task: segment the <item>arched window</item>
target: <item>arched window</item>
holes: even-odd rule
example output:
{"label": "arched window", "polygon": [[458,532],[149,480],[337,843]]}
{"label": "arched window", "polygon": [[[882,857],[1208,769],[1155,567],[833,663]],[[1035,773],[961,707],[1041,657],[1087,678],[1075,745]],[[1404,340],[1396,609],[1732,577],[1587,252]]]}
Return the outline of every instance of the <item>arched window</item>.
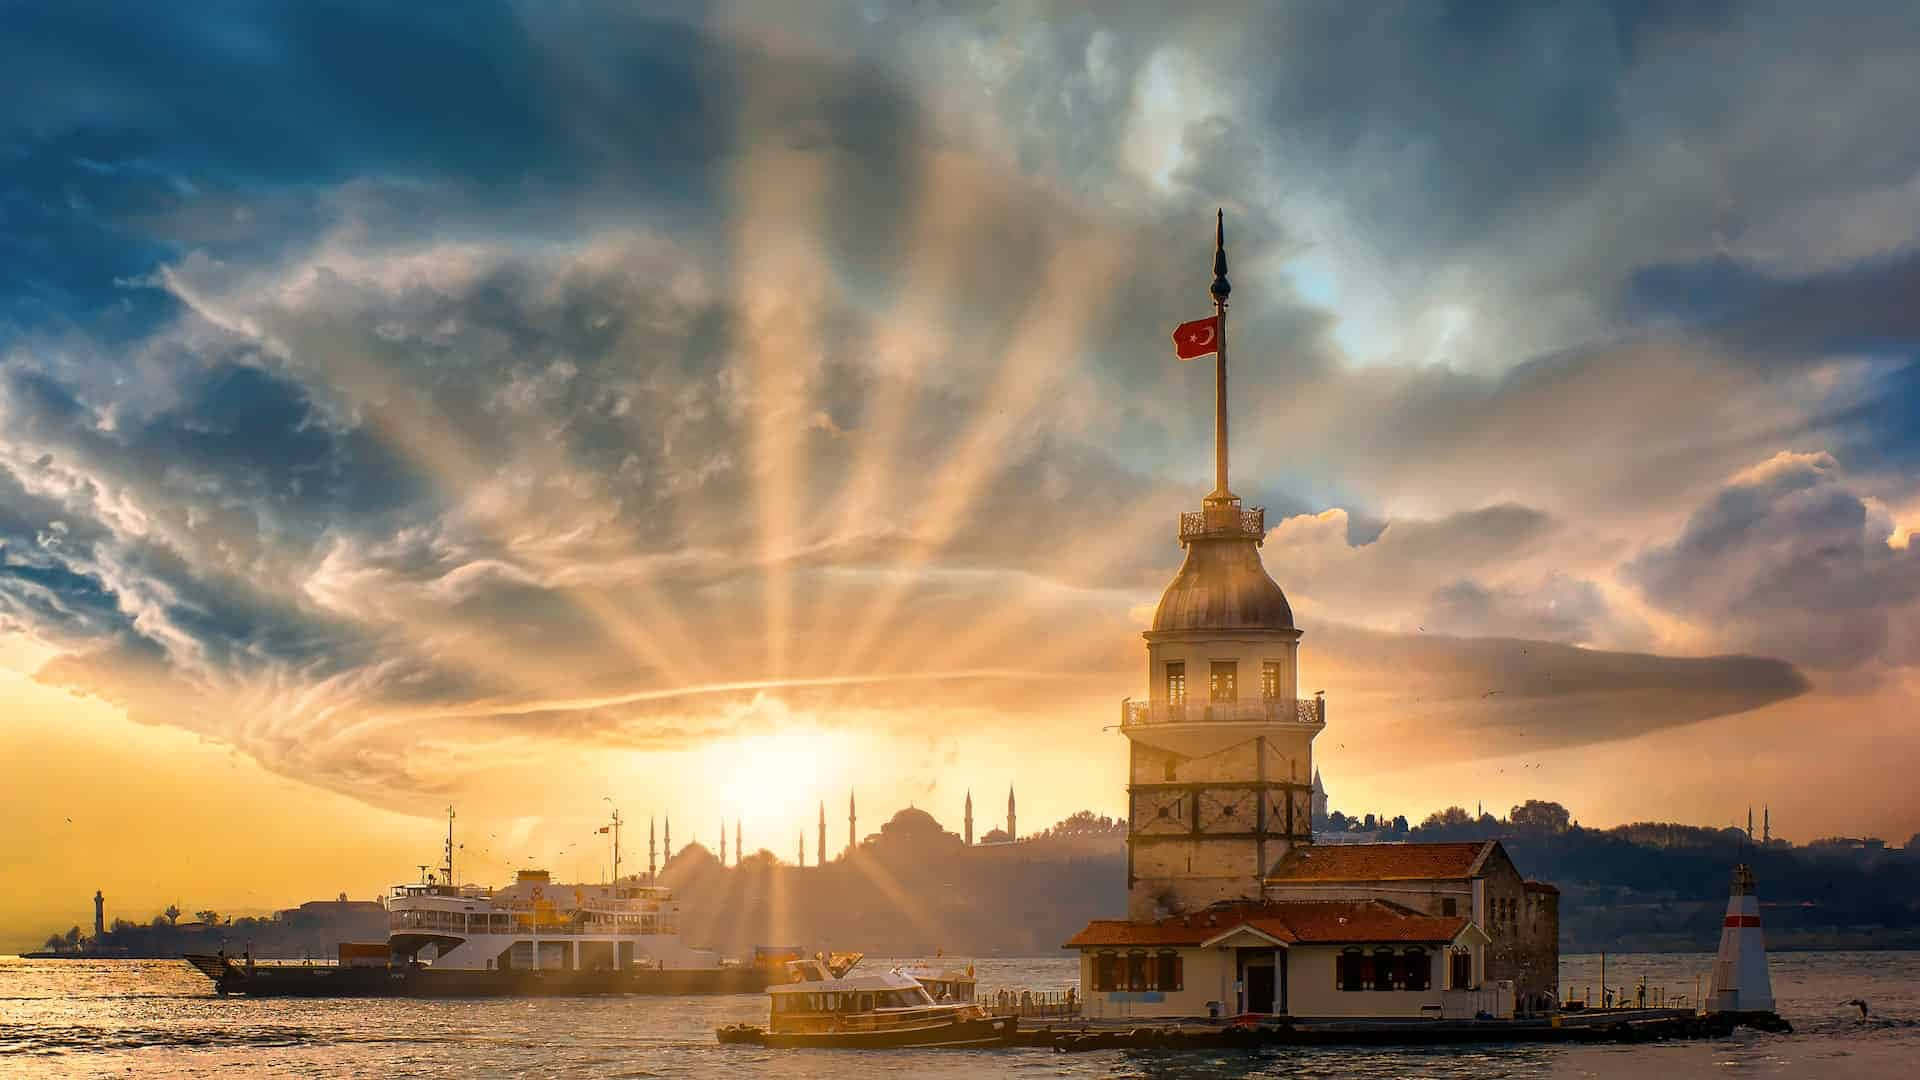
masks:
{"label": "arched window", "polygon": [[1155,989],[1164,992],[1181,990],[1183,986],[1183,963],[1180,955],[1173,951],[1164,951],[1158,954],[1156,968]]}
{"label": "arched window", "polygon": [[1381,948],[1375,951],[1373,959],[1373,980],[1372,989],[1379,991],[1390,991],[1394,989],[1394,978],[1396,966],[1396,958],[1392,949]]}
{"label": "arched window", "polygon": [[1400,955],[1400,981],[1406,991],[1427,991],[1430,985],[1431,961],[1426,949],[1412,946]]}
{"label": "arched window", "polygon": [[1149,989],[1148,974],[1148,957],[1144,951],[1134,951],[1127,955],[1127,989],[1131,991],[1144,991]]}
{"label": "arched window", "polygon": [[1120,968],[1119,959],[1116,953],[1109,951],[1100,953],[1095,958],[1094,990],[1106,992],[1119,989],[1118,985]]}
{"label": "arched window", "polygon": [[1343,991],[1360,991],[1366,989],[1370,974],[1370,965],[1364,953],[1359,948],[1350,948],[1343,951],[1336,959],[1336,978],[1339,989]]}

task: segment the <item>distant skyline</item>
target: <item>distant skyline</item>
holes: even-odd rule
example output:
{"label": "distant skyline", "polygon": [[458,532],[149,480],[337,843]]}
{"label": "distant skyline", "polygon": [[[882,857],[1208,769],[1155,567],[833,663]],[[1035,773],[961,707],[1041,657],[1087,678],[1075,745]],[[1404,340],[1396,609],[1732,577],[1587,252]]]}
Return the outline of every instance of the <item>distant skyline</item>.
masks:
{"label": "distant skyline", "polygon": [[1725,826],[1770,803],[1776,837],[1918,832],[1920,633],[1920,109],[1920,31],[1903,5],[1766,6],[1225,4],[1167,14],[1062,4],[941,11],[883,4],[705,5],[588,3],[470,4],[453,14],[366,3],[328,9],[46,5],[10,13],[0,60],[30,92],[0,102],[0,814],[10,821],[0,939],[45,930],[97,887],[116,905],[269,909],[344,889],[364,897],[436,856],[442,807],[501,873],[525,856],[563,873],[614,797],[631,823],[671,813],[682,842],[738,819],[747,847],[781,854],[851,787],[874,812],[917,803],[956,823],[964,792],[1018,787],[1022,823],[1124,806],[1119,700],[1145,690],[1143,630],[1180,557],[1174,524],[1211,486],[1211,372],[1171,356],[1171,328],[1206,313],[1214,208],[1224,207],[1233,266],[1234,487],[1266,512],[1265,562],[1302,627],[1300,688],[1329,699],[1316,757],[1338,808],[1406,813],[1553,798],[1591,826],[1650,819]]}

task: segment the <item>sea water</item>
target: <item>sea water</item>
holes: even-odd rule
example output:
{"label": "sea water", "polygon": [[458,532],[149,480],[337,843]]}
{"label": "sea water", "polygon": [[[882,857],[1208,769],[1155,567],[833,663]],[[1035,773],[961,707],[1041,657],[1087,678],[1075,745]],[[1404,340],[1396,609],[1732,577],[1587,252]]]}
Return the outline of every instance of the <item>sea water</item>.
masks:
{"label": "sea water", "polygon": [[[613,1077],[841,1077],[890,1073],[916,1077],[1432,1077],[1480,1080],[1496,1077],[1904,1077],[1920,1071],[1920,952],[1775,953],[1770,964],[1778,1008],[1797,1028],[1790,1037],[1743,1031],[1729,1039],[1623,1046],[1500,1046],[1400,1049],[1291,1048],[1225,1052],[1109,1051],[1065,1055],[1042,1049],[959,1051],[778,1051],[716,1044],[713,1032],[721,1024],[765,1021],[764,996],[567,998],[466,1000],[221,998],[182,961],[0,960],[0,1077],[44,1076]],[[1640,983],[1690,997],[1712,961],[1708,954],[1609,955],[1606,982],[1636,995]],[[980,987],[1065,988],[1075,979],[1072,956],[978,961]],[[1600,982],[1598,956],[1569,956],[1562,961],[1562,982],[1575,998]],[[1863,1020],[1849,999],[1868,1001],[1872,1015]]]}

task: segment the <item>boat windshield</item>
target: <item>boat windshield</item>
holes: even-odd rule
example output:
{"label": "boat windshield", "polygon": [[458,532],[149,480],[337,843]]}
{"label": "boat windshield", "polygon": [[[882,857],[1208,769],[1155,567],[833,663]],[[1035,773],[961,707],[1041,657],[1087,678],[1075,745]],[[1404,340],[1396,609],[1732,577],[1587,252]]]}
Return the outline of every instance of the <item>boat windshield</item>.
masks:
{"label": "boat windshield", "polygon": [[934,1004],[922,987],[885,990],[832,992],[782,993],[773,995],[773,1011],[777,1013],[858,1013],[890,1008],[908,1008]]}

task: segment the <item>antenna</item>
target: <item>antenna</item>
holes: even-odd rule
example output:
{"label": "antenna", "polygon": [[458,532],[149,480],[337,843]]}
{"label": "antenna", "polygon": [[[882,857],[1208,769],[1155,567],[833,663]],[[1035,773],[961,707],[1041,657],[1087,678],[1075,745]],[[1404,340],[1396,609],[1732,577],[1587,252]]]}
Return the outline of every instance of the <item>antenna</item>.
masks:
{"label": "antenna", "polygon": [[454,807],[450,804],[447,809],[447,818],[448,824],[445,848],[445,858],[444,869],[446,882],[451,886],[454,882],[454,854],[453,825],[455,817]]}

